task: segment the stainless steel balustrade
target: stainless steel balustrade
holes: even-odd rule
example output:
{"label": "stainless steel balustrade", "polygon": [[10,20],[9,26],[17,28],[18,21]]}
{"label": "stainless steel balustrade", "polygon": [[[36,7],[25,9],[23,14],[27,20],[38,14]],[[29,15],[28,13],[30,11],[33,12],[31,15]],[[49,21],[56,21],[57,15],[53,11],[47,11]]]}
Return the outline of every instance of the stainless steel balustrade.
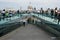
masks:
{"label": "stainless steel balustrade", "polygon": [[[2,36],[15,29],[19,27],[21,27],[19,26],[23,24],[20,23],[20,20],[24,17],[16,15],[12,17],[7,20],[5,20],[5,19],[0,21],[0,36]],[[7,19],[7,18],[6,17],[6,19]]]}
{"label": "stainless steel balustrade", "polygon": [[[60,36],[59,32],[60,33],[60,24],[57,24],[56,22],[54,22],[55,19],[54,18],[52,19],[51,17],[48,17],[49,16],[41,15],[41,14],[37,14],[37,13],[30,13],[30,14],[21,14],[22,15],[22,17],[24,16],[35,16],[36,18],[39,18],[41,20],[41,22],[38,22],[36,21],[36,23],[35,24],[39,26],[47,25],[46,27],[42,27],[45,28],[47,31],[49,31],[54,34],[55,33],[55,35]],[[19,24],[19,21],[17,21],[17,19],[20,20],[19,18],[22,18],[20,16],[14,16],[14,17],[11,17],[11,20],[10,19],[7,21],[7,20],[2,20],[2,21],[0,21],[0,30],[2,30],[0,33],[6,30],[4,28],[6,28],[9,24],[10,26],[12,25],[15,26],[16,25],[18,26],[17,24]],[[33,21],[31,23],[33,24]],[[17,24],[14,24],[17,23]],[[11,21],[9,22],[9,21]],[[8,23],[6,24],[6,23]],[[42,24],[40,25],[40,24]],[[3,24],[3,25],[2,25]],[[11,25],[10,24],[11,24]],[[11,28],[11,27],[10,27]],[[8,29],[9,29],[9,28]],[[55,33],[56,32],[56,33]]]}
{"label": "stainless steel balustrade", "polygon": [[54,29],[49,25],[44,22],[40,21],[41,22],[35,21],[35,22],[34,24],[34,20],[30,20],[29,24],[30,23],[33,24],[40,28],[41,28],[47,32],[53,35],[53,36],[60,37],[60,32],[55,29]]}

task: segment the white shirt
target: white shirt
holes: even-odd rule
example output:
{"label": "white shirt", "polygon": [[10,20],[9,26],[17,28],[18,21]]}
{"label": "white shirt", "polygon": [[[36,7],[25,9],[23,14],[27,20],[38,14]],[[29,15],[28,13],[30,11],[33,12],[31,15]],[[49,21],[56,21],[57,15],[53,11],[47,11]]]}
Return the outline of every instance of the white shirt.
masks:
{"label": "white shirt", "polygon": [[5,13],[5,11],[2,11],[2,13]]}

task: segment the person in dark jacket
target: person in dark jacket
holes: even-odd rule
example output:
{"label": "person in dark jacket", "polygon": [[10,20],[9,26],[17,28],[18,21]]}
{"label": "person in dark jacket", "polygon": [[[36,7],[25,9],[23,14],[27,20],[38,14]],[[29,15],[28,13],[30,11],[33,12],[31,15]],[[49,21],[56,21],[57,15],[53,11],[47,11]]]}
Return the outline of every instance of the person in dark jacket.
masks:
{"label": "person in dark jacket", "polygon": [[23,22],[24,27],[25,26],[25,22]]}
{"label": "person in dark jacket", "polygon": [[51,18],[53,18],[54,11],[55,10],[51,9]]}
{"label": "person in dark jacket", "polygon": [[17,12],[18,16],[20,16],[20,11],[18,9]]}
{"label": "person in dark jacket", "polygon": [[60,9],[59,7],[58,14],[58,18],[57,16],[58,20],[58,25],[60,21]]}
{"label": "person in dark jacket", "polygon": [[60,15],[59,13],[58,20],[58,25],[60,21]]}
{"label": "person in dark jacket", "polygon": [[44,12],[43,7],[42,9],[41,7],[40,14],[42,14],[43,16]]}
{"label": "person in dark jacket", "polygon": [[1,20],[1,11],[0,13],[0,22]]}
{"label": "person in dark jacket", "polygon": [[56,20],[57,18],[57,6],[55,9],[55,16],[54,14]]}
{"label": "person in dark jacket", "polygon": [[5,15],[5,10],[4,8],[2,12],[3,19],[4,21]]}
{"label": "person in dark jacket", "polygon": [[58,12],[57,8],[57,6],[54,11],[54,22],[57,22],[57,17],[58,15],[57,10]]}

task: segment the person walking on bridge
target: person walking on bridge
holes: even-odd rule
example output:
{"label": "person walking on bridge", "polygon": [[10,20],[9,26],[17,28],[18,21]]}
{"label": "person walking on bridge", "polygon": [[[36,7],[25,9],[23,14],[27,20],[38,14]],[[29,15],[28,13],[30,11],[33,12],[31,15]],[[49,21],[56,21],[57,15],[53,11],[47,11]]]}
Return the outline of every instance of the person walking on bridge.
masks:
{"label": "person walking on bridge", "polygon": [[5,15],[8,21],[9,14],[7,10]]}

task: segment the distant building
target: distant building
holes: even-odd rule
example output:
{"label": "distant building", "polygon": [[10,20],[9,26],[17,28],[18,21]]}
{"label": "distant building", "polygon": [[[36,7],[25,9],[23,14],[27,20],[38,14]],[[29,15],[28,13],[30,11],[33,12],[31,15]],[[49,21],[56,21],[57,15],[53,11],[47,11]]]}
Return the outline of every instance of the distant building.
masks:
{"label": "distant building", "polygon": [[33,9],[33,7],[29,5],[28,8],[29,11],[32,11]]}
{"label": "distant building", "polygon": [[34,6],[33,12],[36,12],[37,11],[35,7]]}
{"label": "distant building", "polygon": [[31,13],[33,10],[33,8],[30,4],[28,7],[28,13]]}

